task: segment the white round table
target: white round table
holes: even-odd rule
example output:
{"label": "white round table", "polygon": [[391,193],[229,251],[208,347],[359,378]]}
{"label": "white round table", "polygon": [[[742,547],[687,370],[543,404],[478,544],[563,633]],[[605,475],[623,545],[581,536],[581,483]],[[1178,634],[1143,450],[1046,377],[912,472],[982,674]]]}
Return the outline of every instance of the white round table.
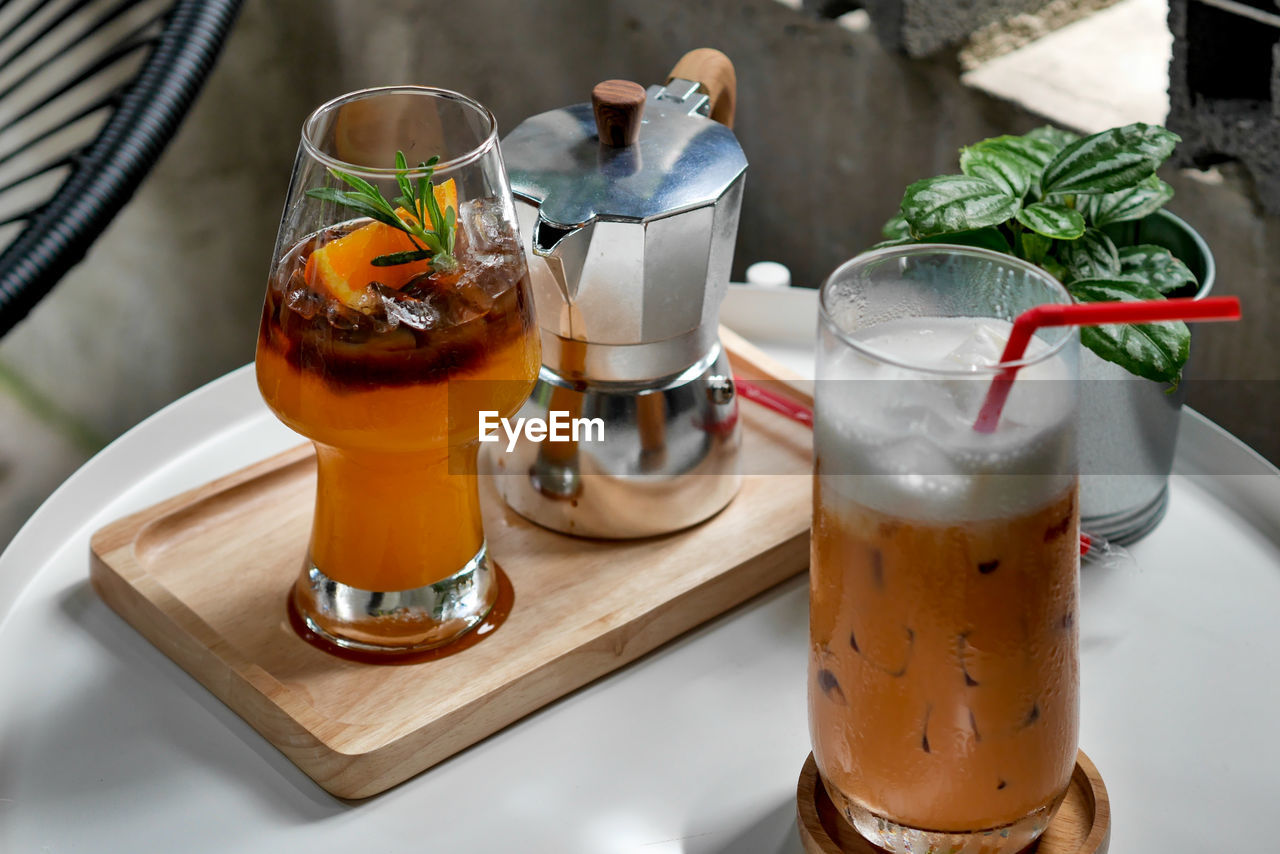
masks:
{"label": "white round table", "polygon": [[[391,791],[363,802],[340,802],[322,791],[249,727],[99,601],[87,582],[89,535],[104,523],[298,443],[262,405],[248,366],[194,392],[130,431],[74,474],[31,518],[0,559],[0,852],[194,852],[391,851],[589,854],[799,854],[794,797],[797,776],[809,750],[805,705],[807,616],[805,580],[799,576],[623,669],[553,704]],[[1168,516],[1125,565],[1085,567],[1082,582],[1082,745],[1097,764],[1111,792],[1114,854],[1277,850],[1272,819],[1280,778],[1280,472],[1197,413],[1185,413]],[[725,321],[783,359],[804,365],[811,355],[812,294],[732,289]]]}

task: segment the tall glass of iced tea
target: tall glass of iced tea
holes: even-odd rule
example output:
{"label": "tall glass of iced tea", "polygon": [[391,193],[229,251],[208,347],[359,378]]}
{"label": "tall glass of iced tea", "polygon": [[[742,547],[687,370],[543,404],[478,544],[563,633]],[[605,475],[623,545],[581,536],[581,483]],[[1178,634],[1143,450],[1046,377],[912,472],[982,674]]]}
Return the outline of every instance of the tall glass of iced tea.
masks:
{"label": "tall glass of iced tea", "polygon": [[495,602],[497,588],[482,529],[476,473],[479,410],[511,415],[522,405],[539,371],[540,351],[528,281],[494,118],[484,106],[451,91],[402,85],[356,92],[324,104],[306,120],[276,247],[259,334],[256,362],[259,387],[268,405],[288,426],[315,441],[318,463],[318,492],[309,552],[289,604],[312,632],[339,647],[372,654],[414,652],[446,644],[482,621]]}
{"label": "tall glass of iced tea", "polygon": [[1077,753],[1078,705],[1077,595],[1078,521],[1074,409],[1078,335],[1068,328],[1045,329],[1032,341],[995,433],[972,429],[1015,316],[1036,304],[1071,302],[1066,290],[1046,272],[1012,257],[958,246],[913,245],[870,252],[839,267],[821,288],[815,434],[815,484],[811,571],[810,724],[815,758],[830,798],[863,836],[891,852],[963,851],[967,854],[1005,854],[1023,849],[1043,831],[1066,790]]}

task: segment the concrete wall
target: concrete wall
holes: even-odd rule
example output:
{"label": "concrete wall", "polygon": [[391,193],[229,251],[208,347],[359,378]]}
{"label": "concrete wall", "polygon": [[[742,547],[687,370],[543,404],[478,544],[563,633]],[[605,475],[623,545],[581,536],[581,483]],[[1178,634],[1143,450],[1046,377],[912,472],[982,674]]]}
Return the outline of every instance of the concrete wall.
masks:
{"label": "concrete wall", "polygon": [[877,29],[885,43],[916,57],[928,56],[948,45],[955,44],[986,25],[1005,20],[1015,15],[1038,12],[1051,0],[863,0],[863,4],[875,19]]}
{"label": "concrete wall", "polygon": [[1280,336],[1276,332],[1280,317],[1280,217],[1265,215],[1249,173],[1238,164],[1225,164],[1211,173],[1168,170],[1163,177],[1173,185],[1177,194],[1168,207],[1192,224],[1204,237],[1214,253],[1217,269],[1215,294],[1241,297],[1245,318],[1237,324],[1203,324],[1195,329],[1193,382],[1188,386],[1188,404],[1213,419],[1276,463],[1280,463]]}
{"label": "concrete wall", "polygon": [[[1248,167],[1264,206],[1271,214],[1280,214],[1280,67],[1280,16],[1274,3],[1239,4],[1236,10],[1219,8],[1196,0],[1169,0],[1169,26],[1174,38],[1170,77],[1171,107],[1167,125],[1184,138],[1178,156],[1185,165],[1209,165],[1229,158],[1240,160]],[[1258,19],[1239,13],[1250,10]]]}
{"label": "concrete wall", "polygon": [[1178,194],[1171,206],[1199,230],[1213,249],[1218,266],[1218,293],[1241,295],[1247,314],[1244,322],[1228,327],[1207,326],[1197,330],[1195,375],[1198,379],[1190,387],[1187,401],[1276,462],[1280,460],[1280,338],[1274,333],[1280,317],[1280,123],[1280,75],[1277,71],[1280,35],[1275,4],[1252,3],[1271,24],[1198,2],[1169,0],[1169,25],[1174,37],[1170,67],[1170,112],[1167,125],[1183,137],[1175,162],[1204,165],[1229,161],[1208,175],[1189,170],[1170,178]]}
{"label": "concrete wall", "polygon": [[[904,186],[918,177],[955,169],[958,146],[996,133],[1024,131],[1040,122],[1023,110],[960,85],[952,57],[915,61],[885,50],[872,34],[819,20],[772,0],[530,0],[472,0],[465,8],[438,0],[249,0],[219,65],[186,124],[152,176],[88,257],[24,323],[0,343],[0,388],[20,389],[0,410],[0,545],[66,471],[98,445],[183,393],[250,360],[267,267],[301,122],[312,106],[347,90],[389,82],[420,82],[456,88],[490,105],[505,130],[530,114],[587,98],[591,85],[610,76],[657,82],[684,51],[707,44],[722,49],[737,62],[740,90],[736,129],[751,161],[735,267],[770,258],[791,265],[796,283],[815,284],[838,263],[877,240],[880,225],[896,208]],[[1244,284],[1271,292],[1277,242],[1268,239],[1274,226],[1228,195],[1232,226],[1220,222],[1213,187],[1180,190],[1182,210],[1221,243],[1223,288]],[[1213,339],[1223,368],[1248,355],[1234,339]],[[48,444],[42,463],[28,449]]]}

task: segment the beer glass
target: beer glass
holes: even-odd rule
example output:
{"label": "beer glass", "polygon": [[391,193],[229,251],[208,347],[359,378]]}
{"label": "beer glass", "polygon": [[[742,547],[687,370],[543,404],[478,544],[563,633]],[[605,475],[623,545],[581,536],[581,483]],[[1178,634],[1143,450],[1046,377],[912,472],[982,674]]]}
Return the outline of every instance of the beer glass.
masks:
{"label": "beer glass", "polygon": [[291,596],[291,606],[310,631],[339,648],[377,655],[424,651],[450,642],[481,622],[496,600],[497,588],[483,533],[476,477],[478,415],[483,409],[508,417],[524,402],[539,372],[540,348],[526,269],[493,116],[485,107],[457,93],[425,87],[401,86],[357,91],[322,105],[306,120],[281,223],[260,326],[256,360],[259,387],[268,405],[285,424],[316,443],[318,486],[309,553]]}

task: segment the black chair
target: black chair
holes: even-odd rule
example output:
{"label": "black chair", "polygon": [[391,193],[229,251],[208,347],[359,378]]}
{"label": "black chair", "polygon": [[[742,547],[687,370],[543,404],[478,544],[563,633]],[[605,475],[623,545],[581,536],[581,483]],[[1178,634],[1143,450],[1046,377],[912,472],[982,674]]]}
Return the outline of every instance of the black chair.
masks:
{"label": "black chair", "polygon": [[132,195],[172,137],[212,67],[243,0],[0,0],[0,247],[0,337],[16,325],[86,252]]}

